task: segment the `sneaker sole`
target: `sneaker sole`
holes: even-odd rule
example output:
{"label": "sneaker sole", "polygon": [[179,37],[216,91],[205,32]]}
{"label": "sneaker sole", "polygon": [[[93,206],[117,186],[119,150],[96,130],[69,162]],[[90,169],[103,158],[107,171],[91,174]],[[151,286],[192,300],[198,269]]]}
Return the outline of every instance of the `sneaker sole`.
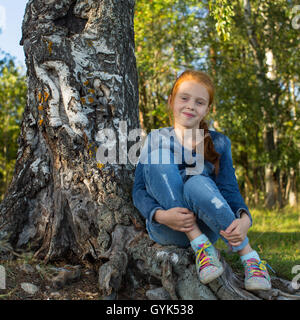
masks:
{"label": "sneaker sole", "polygon": [[218,272],[211,274],[210,276],[203,280],[203,279],[201,280],[199,275],[198,273],[198,277],[200,281],[202,284],[206,284],[213,281],[214,280],[223,274],[224,270],[223,266],[222,268],[220,268]]}
{"label": "sneaker sole", "polygon": [[267,291],[271,289],[272,287],[271,285],[267,287],[262,287],[255,285],[245,285],[245,289],[251,291],[260,290]]}

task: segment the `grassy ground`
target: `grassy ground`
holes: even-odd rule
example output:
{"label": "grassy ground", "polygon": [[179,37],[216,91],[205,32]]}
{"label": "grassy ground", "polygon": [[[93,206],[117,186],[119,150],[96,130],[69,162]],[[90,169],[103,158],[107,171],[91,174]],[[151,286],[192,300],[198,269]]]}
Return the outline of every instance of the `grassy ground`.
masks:
{"label": "grassy ground", "polygon": [[[292,270],[293,266],[298,265],[300,266],[300,208],[293,208],[287,207],[281,210],[253,209],[249,208],[253,218],[253,225],[249,230],[248,235],[252,248],[256,250],[262,259],[267,261],[270,266],[275,270],[277,275],[286,279],[291,280],[296,276],[295,272],[293,275]],[[226,246],[220,238],[216,244],[217,248],[221,249],[222,253],[235,271],[243,269],[237,254],[230,254],[226,253]]]}

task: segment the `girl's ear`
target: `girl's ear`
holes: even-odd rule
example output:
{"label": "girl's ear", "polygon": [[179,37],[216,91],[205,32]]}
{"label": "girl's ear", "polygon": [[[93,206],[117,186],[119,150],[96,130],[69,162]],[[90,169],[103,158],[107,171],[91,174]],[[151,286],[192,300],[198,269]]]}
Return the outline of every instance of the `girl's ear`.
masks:
{"label": "girl's ear", "polygon": [[205,114],[205,116],[210,112],[212,105],[209,105]]}

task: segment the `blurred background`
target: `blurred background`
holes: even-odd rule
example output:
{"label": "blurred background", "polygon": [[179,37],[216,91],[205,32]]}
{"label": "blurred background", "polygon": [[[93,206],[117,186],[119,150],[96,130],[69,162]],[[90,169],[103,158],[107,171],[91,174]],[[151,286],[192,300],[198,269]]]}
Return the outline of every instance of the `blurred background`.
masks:
{"label": "blurred background", "polygon": [[26,77],[25,58],[22,46],[18,45],[21,39],[21,28],[27,0],[16,0],[12,1],[6,0],[0,0],[0,201],[3,200],[5,192],[12,177],[18,147],[17,140],[20,130],[21,119],[26,102],[26,95],[27,91],[26,84]]}

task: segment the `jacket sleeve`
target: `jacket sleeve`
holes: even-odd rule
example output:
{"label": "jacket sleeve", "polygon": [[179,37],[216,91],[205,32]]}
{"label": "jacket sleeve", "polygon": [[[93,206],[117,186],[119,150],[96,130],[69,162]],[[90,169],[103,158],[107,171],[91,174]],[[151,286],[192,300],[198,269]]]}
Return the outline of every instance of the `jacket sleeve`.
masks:
{"label": "jacket sleeve", "polygon": [[133,202],[134,206],[138,209],[142,216],[150,222],[154,222],[153,217],[157,209],[163,209],[159,203],[152,197],[147,192],[144,180],[143,173],[143,166],[144,165],[139,162],[138,163],[135,172],[135,177],[133,189],[132,194]]}
{"label": "jacket sleeve", "polygon": [[252,226],[252,217],[248,208],[244,201],[244,200],[240,192],[235,172],[233,165],[231,149],[231,142],[229,138],[224,135],[225,139],[224,149],[220,159],[220,164],[219,173],[216,177],[216,183],[222,195],[228,203],[235,215],[236,215],[238,219],[243,211],[248,214],[251,221]]}

